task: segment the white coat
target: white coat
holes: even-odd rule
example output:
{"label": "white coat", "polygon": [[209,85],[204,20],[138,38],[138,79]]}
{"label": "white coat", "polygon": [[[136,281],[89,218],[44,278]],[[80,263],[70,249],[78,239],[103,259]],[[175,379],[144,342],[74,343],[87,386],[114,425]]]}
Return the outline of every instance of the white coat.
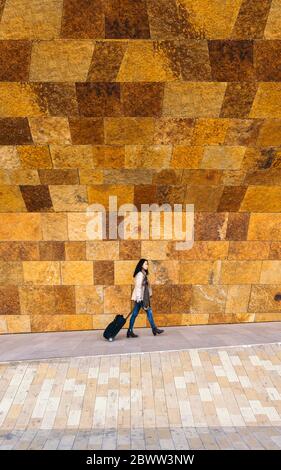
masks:
{"label": "white coat", "polygon": [[[137,301],[138,302],[143,300],[144,294],[144,287],[145,289],[144,278],[145,276],[142,271],[139,271],[136,275],[134,279],[135,283],[135,285],[132,293],[131,300]],[[149,291],[150,297],[152,294],[152,289],[149,283]]]}

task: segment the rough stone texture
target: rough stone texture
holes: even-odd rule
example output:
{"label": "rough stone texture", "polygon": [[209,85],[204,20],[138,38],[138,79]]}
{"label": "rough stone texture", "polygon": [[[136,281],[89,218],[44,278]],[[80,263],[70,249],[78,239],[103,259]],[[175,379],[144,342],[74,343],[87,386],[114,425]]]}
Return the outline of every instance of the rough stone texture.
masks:
{"label": "rough stone texture", "polygon": [[[280,307],[274,298],[280,284],[281,236],[281,0],[102,0],[0,0],[0,250],[1,292],[0,333],[104,328],[115,314],[130,312],[134,267],[141,257],[148,258],[153,294],[153,311],[158,324],[163,326],[228,322],[272,321],[280,318]],[[194,237],[188,249],[179,250],[175,240],[184,238],[184,233],[165,238],[163,216],[156,224],[161,236],[158,240],[142,231],[140,219],[130,228],[134,214],[118,215],[117,222],[126,221],[125,229],[110,234],[109,209],[115,214],[122,204],[141,204],[194,204]],[[104,206],[106,240],[91,238],[89,228],[99,225],[92,204]],[[148,326],[146,315],[141,311],[136,326]],[[187,216],[182,219],[191,239],[192,220]],[[117,209],[109,206],[109,196],[117,196]]]}

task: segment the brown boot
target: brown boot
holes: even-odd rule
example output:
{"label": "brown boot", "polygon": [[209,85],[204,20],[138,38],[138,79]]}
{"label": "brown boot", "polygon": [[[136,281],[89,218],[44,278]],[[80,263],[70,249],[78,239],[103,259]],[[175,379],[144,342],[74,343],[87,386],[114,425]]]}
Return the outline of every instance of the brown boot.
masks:
{"label": "brown boot", "polygon": [[128,329],[127,334],[127,338],[132,337],[134,338],[137,337],[139,336],[137,335],[133,332],[133,330]]}

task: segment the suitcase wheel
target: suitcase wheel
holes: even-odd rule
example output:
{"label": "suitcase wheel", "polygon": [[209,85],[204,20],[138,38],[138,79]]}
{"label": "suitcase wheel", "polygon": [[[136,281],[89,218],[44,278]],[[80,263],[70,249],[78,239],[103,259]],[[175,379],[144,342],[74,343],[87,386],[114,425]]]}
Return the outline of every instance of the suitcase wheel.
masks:
{"label": "suitcase wheel", "polygon": [[111,337],[108,339],[111,343],[113,340],[113,338]]}

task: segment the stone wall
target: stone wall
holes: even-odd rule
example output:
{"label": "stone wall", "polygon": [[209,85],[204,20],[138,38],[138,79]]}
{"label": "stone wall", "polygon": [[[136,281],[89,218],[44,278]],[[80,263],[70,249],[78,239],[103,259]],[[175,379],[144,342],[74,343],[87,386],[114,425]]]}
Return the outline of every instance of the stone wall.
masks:
{"label": "stone wall", "polygon": [[[281,320],[281,303],[273,299],[281,289],[281,0],[0,0],[0,333],[101,329],[117,314],[129,312],[133,269],[140,256],[150,260],[154,315],[158,326]],[[88,241],[85,230],[87,206],[95,202],[106,204],[109,194],[118,196],[119,203],[193,203],[195,207],[195,242],[192,250],[176,251],[174,241],[156,240],[119,240]],[[136,326],[147,326],[146,316],[140,312]]]}

